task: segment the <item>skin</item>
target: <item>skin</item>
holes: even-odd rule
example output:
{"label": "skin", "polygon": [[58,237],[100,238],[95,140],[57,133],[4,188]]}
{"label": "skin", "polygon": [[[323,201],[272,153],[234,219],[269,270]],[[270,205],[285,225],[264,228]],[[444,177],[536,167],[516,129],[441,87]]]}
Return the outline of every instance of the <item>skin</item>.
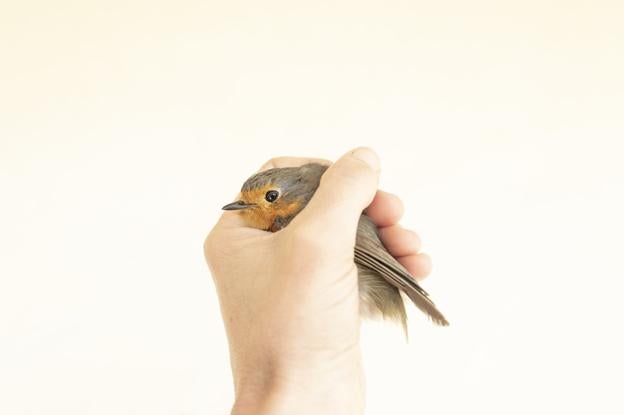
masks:
{"label": "skin", "polygon": [[[382,240],[390,252],[420,281],[430,273],[431,262],[428,256],[420,252],[420,240],[416,234],[397,225],[404,210],[400,198],[378,190],[379,161],[372,149],[360,148],[346,154],[329,168],[311,202],[284,230],[272,233],[246,227],[237,212],[225,212],[205,240],[205,255],[215,282],[230,348],[230,356],[235,389],[234,414],[361,414],[364,407],[364,383],[359,342],[360,322],[358,307],[357,271],[352,258],[358,219],[363,208],[379,228]],[[284,157],[270,160],[261,169],[296,166],[311,162],[330,162],[316,159]]]}

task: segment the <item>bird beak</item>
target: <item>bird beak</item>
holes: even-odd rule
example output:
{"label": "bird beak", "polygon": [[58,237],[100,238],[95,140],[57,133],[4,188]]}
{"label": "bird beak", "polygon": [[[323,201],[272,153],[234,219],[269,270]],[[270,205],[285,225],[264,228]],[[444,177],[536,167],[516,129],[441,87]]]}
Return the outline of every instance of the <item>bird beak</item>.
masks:
{"label": "bird beak", "polygon": [[239,210],[248,208],[254,206],[254,204],[249,204],[241,200],[240,200],[233,202],[226,205],[221,208],[224,210]]}

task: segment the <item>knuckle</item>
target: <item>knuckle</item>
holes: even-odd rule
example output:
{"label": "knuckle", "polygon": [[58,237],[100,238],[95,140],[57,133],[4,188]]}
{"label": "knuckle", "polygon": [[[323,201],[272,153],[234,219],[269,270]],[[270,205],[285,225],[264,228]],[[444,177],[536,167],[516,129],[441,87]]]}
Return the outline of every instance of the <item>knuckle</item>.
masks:
{"label": "knuckle", "polygon": [[342,161],[344,162],[339,165],[337,163],[335,168],[328,172],[330,177],[351,183],[356,184],[363,184],[368,185],[376,181],[377,174],[368,164],[356,159],[350,159]]}
{"label": "knuckle", "polygon": [[419,252],[422,246],[422,242],[421,238],[417,232],[411,230],[409,231],[413,239],[413,242],[412,242]]}

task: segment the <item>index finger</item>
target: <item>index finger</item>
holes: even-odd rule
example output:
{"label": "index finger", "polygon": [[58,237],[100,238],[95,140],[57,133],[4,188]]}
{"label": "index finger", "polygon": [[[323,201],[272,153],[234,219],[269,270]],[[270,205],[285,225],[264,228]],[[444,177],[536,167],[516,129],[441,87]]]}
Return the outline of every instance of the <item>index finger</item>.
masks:
{"label": "index finger", "polygon": [[312,163],[316,163],[324,165],[329,165],[333,163],[329,160],[318,158],[294,157],[288,156],[284,156],[282,157],[276,157],[271,159],[262,165],[259,171],[262,171],[274,168],[294,167],[298,167],[307,164]]}

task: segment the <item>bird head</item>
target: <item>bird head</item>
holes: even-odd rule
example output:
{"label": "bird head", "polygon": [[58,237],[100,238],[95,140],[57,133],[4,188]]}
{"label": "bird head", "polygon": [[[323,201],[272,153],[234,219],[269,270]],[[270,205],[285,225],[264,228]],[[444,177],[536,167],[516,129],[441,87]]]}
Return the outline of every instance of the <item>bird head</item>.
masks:
{"label": "bird head", "polygon": [[223,206],[224,210],[238,210],[248,226],[274,232],[286,226],[307,204],[318,187],[322,175],[328,167],[314,162],[298,167],[274,168],[260,172],[247,179],[241,189],[238,200]]}

